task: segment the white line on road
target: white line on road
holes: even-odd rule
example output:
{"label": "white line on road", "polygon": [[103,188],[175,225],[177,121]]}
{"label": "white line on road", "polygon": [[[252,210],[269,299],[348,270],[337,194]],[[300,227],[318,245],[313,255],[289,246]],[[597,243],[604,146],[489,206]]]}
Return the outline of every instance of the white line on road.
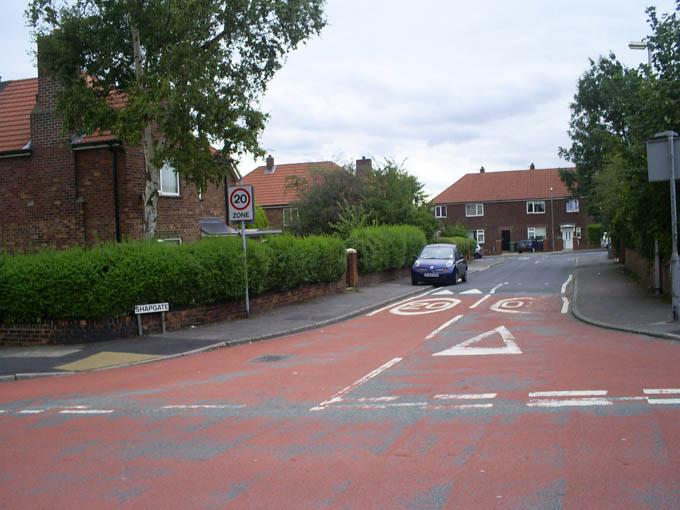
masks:
{"label": "white line on road", "polygon": [[445,409],[458,409],[462,410],[467,409],[487,409],[493,407],[493,403],[481,403],[479,404],[464,404],[448,405],[444,405],[440,404],[431,406],[432,409],[440,410]]}
{"label": "white line on road", "polygon": [[568,313],[569,307],[569,299],[563,296],[562,299],[563,303],[562,306],[561,313],[564,314]]}
{"label": "white line on road", "polygon": [[472,305],[468,308],[473,309],[479,306],[479,305],[490,297],[491,297],[490,294],[487,294]]}
{"label": "white line on road", "polygon": [[605,398],[579,398],[575,399],[568,399],[564,400],[558,399],[540,399],[531,401],[527,403],[527,407],[550,407],[548,408],[567,407],[594,406],[605,406],[612,405],[611,401]]}
{"label": "white line on road", "polygon": [[496,397],[498,393],[484,393],[480,394],[439,394],[434,396],[434,399],[445,400],[465,400],[488,399],[492,399]]}
{"label": "white line on road", "polygon": [[87,415],[91,415],[110,414],[114,412],[114,410],[108,409],[109,410],[95,409],[68,409],[60,411],[59,410],[59,414],[68,414]]}
{"label": "white line on road", "polygon": [[366,314],[366,316],[372,316],[377,314],[385,310],[399,305],[407,302],[411,300],[420,298],[429,294],[439,289],[435,287],[425,292],[418,295],[409,297],[403,300],[399,301],[395,303],[390,303],[390,304],[378,309]]}
{"label": "white line on road", "polygon": [[504,285],[508,285],[509,282],[504,282],[492,288],[490,292],[491,295],[495,294],[496,290],[502,286]]}
{"label": "white line on road", "polygon": [[185,404],[183,405],[167,405],[162,407],[162,409],[241,409],[247,406],[240,404]]}
{"label": "white line on road", "polygon": [[2,414],[6,412],[6,410],[0,410],[0,414]]}
{"label": "white line on road", "polygon": [[567,280],[563,283],[561,288],[561,292],[563,295],[566,291],[566,288],[571,281],[573,277],[573,274],[569,274],[569,276]]}
{"label": "white line on road", "polygon": [[680,389],[665,389],[661,388],[663,389],[643,389],[644,394],[649,395],[653,395],[674,394],[680,394]]}
{"label": "white line on road", "polygon": [[26,409],[19,411],[18,414],[38,414],[44,412],[44,409]]}
{"label": "white line on road", "polygon": [[392,402],[398,399],[400,397],[396,396],[385,396],[381,397],[364,397],[356,399],[356,402]]}
{"label": "white line on road", "polygon": [[334,403],[341,402],[343,398],[342,397],[362,384],[375,377],[384,371],[388,369],[402,360],[402,358],[394,358],[348,386],[344,388],[335,394],[329,399],[310,409],[310,411],[315,411],[322,410]]}
{"label": "white line on road", "polygon": [[445,329],[452,324],[463,318],[463,315],[457,315],[440,326],[434,330],[425,337],[425,340],[428,340],[434,337],[440,332]]}
{"label": "white line on road", "polygon": [[564,391],[550,391],[532,392],[527,395],[530,397],[563,397],[596,396],[606,396],[608,392],[607,390],[579,390],[573,391],[568,390]]}
{"label": "white line on road", "polygon": [[533,263],[538,264],[542,261],[542,259],[538,259],[540,260],[537,260]]}
{"label": "white line on road", "polygon": [[676,405],[680,404],[680,398],[668,398],[662,399],[648,398],[648,403],[652,405]]}

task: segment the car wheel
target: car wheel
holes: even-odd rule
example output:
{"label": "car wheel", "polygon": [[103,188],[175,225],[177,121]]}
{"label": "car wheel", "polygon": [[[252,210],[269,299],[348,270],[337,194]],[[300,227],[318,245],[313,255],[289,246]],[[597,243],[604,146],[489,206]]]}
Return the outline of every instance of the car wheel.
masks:
{"label": "car wheel", "polygon": [[462,277],[461,280],[463,282],[467,282],[467,272],[468,271],[464,272]]}
{"label": "car wheel", "polygon": [[418,285],[418,281],[413,277],[412,276],[411,281],[413,286],[417,286]]}
{"label": "car wheel", "polygon": [[457,285],[458,281],[458,273],[456,272],[454,272],[452,281],[452,285]]}

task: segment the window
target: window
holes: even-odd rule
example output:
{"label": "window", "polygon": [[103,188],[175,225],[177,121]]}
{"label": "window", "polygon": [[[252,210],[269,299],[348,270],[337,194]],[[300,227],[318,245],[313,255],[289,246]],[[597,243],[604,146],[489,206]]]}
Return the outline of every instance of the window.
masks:
{"label": "window", "polygon": [[296,224],[299,218],[299,213],[297,208],[283,208],[283,227],[290,227]]}
{"label": "window", "polygon": [[579,200],[577,199],[571,199],[566,201],[566,212],[569,213],[578,213],[579,211]]}
{"label": "window", "polygon": [[527,201],[526,206],[527,204],[527,214],[545,214],[545,201]]}
{"label": "window", "polygon": [[445,205],[438,205],[436,206],[435,207],[435,218],[446,218],[447,216],[447,206]]}
{"label": "window", "polygon": [[485,240],[485,231],[482,229],[478,229],[480,230],[476,230],[475,235],[476,233],[475,237],[479,245],[480,244],[484,244]]}
{"label": "window", "polygon": [[546,227],[527,227],[527,239],[535,239],[540,241],[545,239],[546,235]]}
{"label": "window", "polygon": [[179,175],[173,167],[166,162],[160,169],[160,196],[180,196],[179,183]]}
{"label": "window", "polygon": [[580,239],[581,239],[581,227],[575,227],[575,238]]}
{"label": "window", "polygon": [[481,202],[476,204],[466,204],[465,209],[466,217],[479,216],[484,216],[484,206]]}

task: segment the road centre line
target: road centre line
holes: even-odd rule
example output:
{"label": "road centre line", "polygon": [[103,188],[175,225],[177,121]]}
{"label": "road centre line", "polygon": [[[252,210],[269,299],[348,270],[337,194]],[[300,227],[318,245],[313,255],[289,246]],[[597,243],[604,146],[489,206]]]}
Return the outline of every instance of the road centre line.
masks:
{"label": "road centre line", "polygon": [[398,306],[411,300],[417,299],[421,297],[425,296],[439,289],[435,287],[425,292],[415,296],[411,296],[395,303],[391,303],[383,307],[373,311],[366,314],[367,317],[373,316],[381,312],[390,308]]}
{"label": "road centre line", "polygon": [[185,404],[181,405],[167,405],[162,407],[162,409],[240,409],[246,407],[245,405],[241,404]]}
{"label": "road centre line", "polygon": [[569,396],[573,397],[586,396],[606,396],[609,392],[606,390],[579,390],[573,391],[567,390],[565,391],[549,391],[531,392],[527,395],[531,398],[538,397],[565,397]]}
{"label": "road centre line", "polygon": [[527,407],[548,407],[552,408],[563,407],[598,406],[605,406],[612,405],[612,402],[606,398],[575,398],[573,399],[539,399],[531,401],[527,403]]}
{"label": "road centre line", "polygon": [[484,296],[468,308],[473,309],[474,309],[491,296],[492,295],[488,294]]}
{"label": "road centre line", "polygon": [[490,293],[491,295],[495,294],[496,290],[502,286],[504,285],[508,285],[509,282],[505,282],[500,284],[499,284],[491,289]]}
{"label": "road centre line", "polygon": [[59,414],[66,414],[89,415],[93,415],[110,414],[115,411],[111,409],[106,410],[98,409],[67,409],[65,410],[59,411]]}
{"label": "road centre line", "polygon": [[18,414],[39,414],[45,411],[43,410],[45,409],[26,409],[18,411]]}
{"label": "road centre line", "polygon": [[563,296],[562,297],[563,305],[562,303],[561,313],[564,314],[568,313],[569,307],[569,299]]}
{"label": "road centre line", "polygon": [[566,290],[566,288],[571,281],[573,277],[573,274],[569,274],[569,276],[567,280],[562,284],[561,291],[562,294],[565,294]]}
{"label": "road centre line", "polygon": [[647,398],[648,403],[651,405],[675,405],[680,404],[680,398],[667,398],[663,399]]}
{"label": "road centre line", "polygon": [[457,315],[440,326],[434,330],[425,337],[425,340],[428,340],[434,337],[440,332],[445,329],[452,324],[464,317],[463,315]]}
{"label": "road centre line", "polygon": [[433,399],[444,400],[467,400],[488,399],[492,399],[496,397],[498,393],[484,393],[480,394],[442,394],[434,395]]}
{"label": "road centre line", "polygon": [[647,395],[653,395],[674,394],[680,394],[680,389],[643,389],[643,393]]}
{"label": "road centre line", "polygon": [[371,372],[341,390],[335,394],[329,399],[310,409],[310,411],[315,411],[322,410],[334,403],[340,402],[343,400],[343,396],[369,380],[375,377],[384,371],[388,369],[402,360],[402,358],[394,358]]}

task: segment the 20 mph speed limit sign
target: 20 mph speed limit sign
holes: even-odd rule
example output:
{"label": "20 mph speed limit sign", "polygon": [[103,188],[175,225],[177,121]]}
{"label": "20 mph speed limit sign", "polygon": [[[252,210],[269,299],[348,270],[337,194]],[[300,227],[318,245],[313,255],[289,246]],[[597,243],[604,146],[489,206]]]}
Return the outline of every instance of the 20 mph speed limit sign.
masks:
{"label": "20 mph speed limit sign", "polygon": [[242,221],[251,222],[255,220],[254,203],[254,194],[253,187],[248,185],[241,185],[243,186],[228,187],[228,205],[229,221]]}

